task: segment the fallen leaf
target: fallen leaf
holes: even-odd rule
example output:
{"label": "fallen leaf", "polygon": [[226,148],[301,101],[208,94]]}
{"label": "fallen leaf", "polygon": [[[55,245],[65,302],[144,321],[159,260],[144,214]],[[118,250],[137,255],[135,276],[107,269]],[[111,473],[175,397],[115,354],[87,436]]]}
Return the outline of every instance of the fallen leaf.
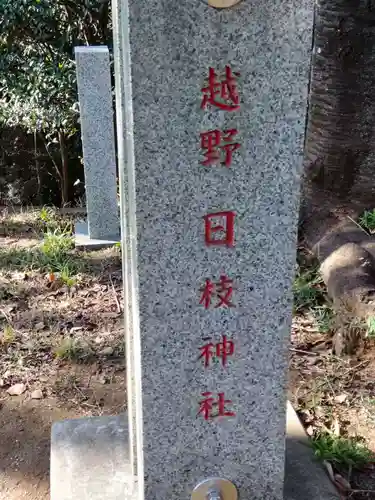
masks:
{"label": "fallen leaf", "polygon": [[344,477],[339,474],[335,474],[334,477],[334,481],[338,488],[343,491],[349,491],[352,489],[350,484]]}
{"label": "fallen leaf", "polygon": [[309,426],[306,428],[306,432],[310,437],[313,436],[314,432],[314,430],[313,426],[309,425],[311,426]]}
{"label": "fallen leaf", "polygon": [[13,305],[5,305],[2,309],[4,313],[8,314],[14,311],[17,308]]}
{"label": "fallen leaf", "polygon": [[113,354],[114,350],[112,347],[108,346],[109,347],[106,347],[99,352],[100,355],[104,355],[109,356]]}
{"label": "fallen leaf", "polygon": [[26,391],[26,387],[25,384],[21,383],[19,383],[12,386],[6,391],[9,395],[14,396],[18,396],[22,394]]}
{"label": "fallen leaf", "polygon": [[342,404],[347,398],[348,397],[347,394],[343,394],[339,395],[334,398],[335,402]]}
{"label": "fallen leaf", "polygon": [[323,408],[320,406],[316,406],[314,409],[314,411],[316,418],[320,418],[320,419],[324,417],[325,414]]}
{"label": "fallen leaf", "polygon": [[335,418],[332,423],[332,430],[334,435],[336,436],[340,436],[340,426],[339,422],[337,418]]}
{"label": "fallen leaf", "polygon": [[70,331],[71,333],[82,330],[85,328],[82,326],[73,326],[75,327],[71,327]]}
{"label": "fallen leaf", "polygon": [[325,467],[330,478],[333,483],[335,482],[334,474],[332,466],[329,461],[324,460],[323,463],[324,467]]}
{"label": "fallen leaf", "polygon": [[43,330],[45,326],[44,322],[39,322],[35,325],[35,329],[38,330]]}
{"label": "fallen leaf", "polygon": [[16,271],[12,274],[12,278],[16,280],[20,280],[24,281],[28,279],[30,277],[24,272]]}
{"label": "fallen leaf", "polygon": [[101,312],[101,317],[102,317],[106,319],[114,319],[120,316],[122,314],[118,312],[103,312],[102,314]]}
{"label": "fallen leaf", "polygon": [[33,341],[29,340],[20,346],[20,349],[25,350],[33,351],[32,350],[34,349],[35,345],[35,343]]}
{"label": "fallen leaf", "polygon": [[304,423],[307,424],[313,422],[314,418],[310,411],[308,409],[304,409],[299,412]]}
{"label": "fallen leaf", "polygon": [[342,332],[338,331],[337,331],[333,338],[333,350],[336,355],[339,356],[343,353],[345,346],[344,338],[343,337]]}

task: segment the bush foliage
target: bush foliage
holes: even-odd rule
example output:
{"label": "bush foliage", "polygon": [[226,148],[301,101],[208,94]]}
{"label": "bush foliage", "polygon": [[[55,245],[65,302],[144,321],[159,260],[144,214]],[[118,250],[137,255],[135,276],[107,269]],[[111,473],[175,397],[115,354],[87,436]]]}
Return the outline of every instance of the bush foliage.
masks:
{"label": "bush foliage", "polygon": [[[110,44],[111,31],[110,20],[110,0],[0,0],[0,127],[16,127],[35,135],[35,142],[42,141],[51,160],[51,172],[59,178],[62,202],[67,202],[69,190],[69,159],[67,151],[67,140],[79,132],[79,114],[74,57],[74,47],[80,45],[91,45]],[[78,157],[81,151],[75,151]]]}

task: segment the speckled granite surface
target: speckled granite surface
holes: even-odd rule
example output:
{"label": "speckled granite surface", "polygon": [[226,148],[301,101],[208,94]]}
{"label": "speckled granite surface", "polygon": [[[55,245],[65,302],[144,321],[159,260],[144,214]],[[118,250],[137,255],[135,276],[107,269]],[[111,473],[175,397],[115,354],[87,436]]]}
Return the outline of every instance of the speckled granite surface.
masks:
{"label": "speckled granite surface", "polygon": [[[262,500],[281,500],[284,480],[286,374],[288,341],[291,319],[291,286],[295,262],[299,188],[307,98],[313,18],[312,1],[245,0],[233,9],[219,12],[202,2],[129,0],[130,41],[132,97],[127,89],[127,180],[129,191],[136,194],[136,206],[132,203],[127,236],[130,242],[137,241],[138,277],[131,282],[138,294],[139,320],[133,321],[135,366],[141,361],[142,391],[138,388],[143,407],[143,448],[145,487],[145,500],[189,498],[193,488],[200,480],[217,475],[231,479],[238,486],[241,499]],[[240,106],[238,111],[225,111],[210,105],[202,109],[202,88],[206,88],[210,66],[221,77],[227,64],[235,74]],[[242,146],[233,152],[233,164],[204,166],[200,133],[212,130],[227,131],[237,129],[236,141]],[[234,246],[206,246],[203,217],[210,212],[231,211],[235,213]],[[208,278],[215,283],[224,275],[233,280],[233,308],[204,308],[199,290]],[[223,368],[220,356],[205,369],[200,349],[204,343],[220,344],[223,335],[234,342],[234,353]],[[199,405],[205,392],[212,393],[215,402],[222,392],[226,401],[225,411],[234,412],[235,416],[205,420]],[[236,105],[237,97],[232,93],[231,104]]]}
{"label": "speckled granite surface", "polygon": [[116,167],[115,145],[110,67],[108,47],[103,46],[97,47],[76,47],[75,54],[77,73],[84,166],[89,238],[94,239],[118,240],[120,232],[120,225],[117,200]]}

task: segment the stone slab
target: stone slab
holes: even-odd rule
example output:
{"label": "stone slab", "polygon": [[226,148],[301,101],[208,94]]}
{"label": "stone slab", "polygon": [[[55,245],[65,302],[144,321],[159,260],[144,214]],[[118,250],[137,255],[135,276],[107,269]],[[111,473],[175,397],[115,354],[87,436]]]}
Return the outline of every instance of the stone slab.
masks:
{"label": "stone slab", "polygon": [[131,481],[129,463],[128,431],[124,415],[114,416],[96,417],[67,420],[54,423],[51,436],[51,461],[50,474],[51,500],[131,500]]}
{"label": "stone slab", "polygon": [[[167,0],[151,3],[145,0],[130,0],[123,4],[124,35],[132,63],[125,66],[126,186],[129,204],[126,241],[130,248],[131,331],[136,383],[134,401],[137,414],[137,448],[140,480],[144,478],[145,500],[187,498],[196,484],[208,477],[223,476],[238,484],[240,497],[255,500],[281,500],[283,492],[285,445],[285,416],[287,345],[290,332],[292,300],[291,287],[295,265],[297,216],[307,102],[313,20],[313,1],[245,0],[232,9],[216,10],[201,2]],[[200,133],[213,130],[237,130],[241,148],[234,152],[231,166],[215,165],[204,167]],[[232,70],[239,91],[240,109],[235,112],[221,110],[212,106],[202,109],[204,90],[211,67],[222,84],[226,65]],[[203,216],[222,211],[235,211],[235,247],[205,246]],[[205,308],[200,303],[200,290],[207,278],[216,284],[223,275],[233,280],[235,308]],[[224,369],[218,361],[206,370],[199,356],[204,342],[219,344],[224,334],[235,342],[235,353]],[[233,417],[204,420],[199,410],[205,393],[211,393],[216,404],[220,393],[229,401],[224,410],[236,413]],[[220,84],[214,89],[220,93]]]}
{"label": "stone slab", "polygon": [[[51,500],[131,500],[136,498],[129,490],[128,429],[125,415],[118,416],[86,418],[56,422],[52,429],[51,452]],[[339,500],[339,496],[320,463],[315,460],[308,439],[300,422],[293,409],[289,403],[288,408],[284,500]]]}
{"label": "stone slab", "polygon": [[84,164],[86,199],[89,234],[91,239],[115,240],[119,238],[120,230],[117,197],[116,167],[114,123],[109,55],[108,48],[104,46],[92,47],[75,47],[75,52],[77,79]]}
{"label": "stone slab", "polygon": [[94,239],[89,237],[88,230],[88,223],[84,221],[77,221],[75,224],[75,235],[74,233],[75,241],[75,246],[77,249],[90,251],[91,250],[97,250],[105,248],[111,247],[120,242],[120,238],[114,239]]}
{"label": "stone slab", "polygon": [[287,412],[286,455],[284,496],[284,500],[340,500],[340,495],[334,486],[320,463],[315,459],[312,449],[310,445],[310,441],[298,417],[291,404],[288,401]]}

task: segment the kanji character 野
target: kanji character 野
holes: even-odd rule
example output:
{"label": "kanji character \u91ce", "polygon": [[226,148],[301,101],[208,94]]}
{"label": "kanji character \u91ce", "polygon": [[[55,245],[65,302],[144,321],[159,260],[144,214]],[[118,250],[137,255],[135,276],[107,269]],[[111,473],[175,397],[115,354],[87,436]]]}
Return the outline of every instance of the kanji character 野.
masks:
{"label": "kanji character \u91ce", "polygon": [[[205,225],[205,241],[206,245],[223,245],[231,247],[234,246],[234,226],[235,212],[231,211],[222,211],[224,212],[211,213],[205,216],[204,215]],[[224,220],[224,225],[219,223],[213,224],[219,220]],[[213,236],[218,233],[218,238]]]}
{"label": "kanji character \u91ce", "polygon": [[[231,165],[232,161],[233,152],[239,148],[241,144],[233,142],[233,138],[238,132],[235,128],[222,131],[218,130],[212,130],[201,133],[201,148],[206,150],[204,153],[206,159],[201,163],[205,166],[221,163],[228,167]],[[221,158],[221,152],[224,152],[224,159]]]}
{"label": "kanji character \u91ce", "polygon": [[[236,415],[235,412],[226,410],[225,406],[233,403],[231,400],[225,400],[225,396],[224,393],[218,393],[218,397],[216,401],[211,392],[205,392],[201,394],[204,398],[199,404],[199,410],[197,416],[202,415],[205,420],[209,420],[210,418],[223,417],[231,417]],[[214,411],[214,406],[215,408],[216,411]]]}
{"label": "kanji character \u91ce", "polygon": [[201,108],[205,109],[209,104],[223,110],[230,111],[238,110],[240,108],[236,77],[240,76],[238,72],[232,73],[231,67],[227,65],[225,68],[225,77],[220,80],[217,75],[214,69],[210,67],[209,69],[208,86],[201,89],[203,94]]}

